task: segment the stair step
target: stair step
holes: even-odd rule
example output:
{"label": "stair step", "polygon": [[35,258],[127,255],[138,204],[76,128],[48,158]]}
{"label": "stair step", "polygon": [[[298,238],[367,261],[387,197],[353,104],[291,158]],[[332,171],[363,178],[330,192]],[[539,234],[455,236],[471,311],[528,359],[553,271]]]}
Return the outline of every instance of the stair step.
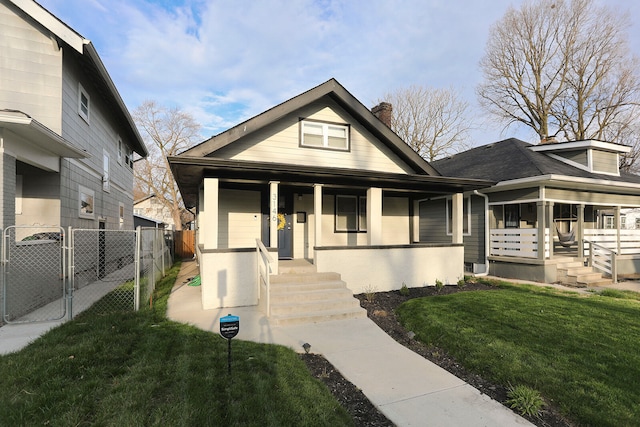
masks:
{"label": "stair step", "polygon": [[302,314],[306,315],[309,313],[327,311],[347,310],[356,307],[360,307],[359,300],[353,297],[346,299],[337,299],[323,300],[287,303],[271,303],[271,314],[276,316],[283,315],[298,315]]}
{"label": "stair step", "polygon": [[340,274],[332,272],[312,272],[308,273],[297,273],[273,275],[270,275],[270,284],[289,283],[301,283],[316,282],[331,281],[340,280],[341,278]]}
{"label": "stair step", "polygon": [[304,303],[310,301],[332,300],[341,299],[349,299],[353,298],[353,294],[350,290],[343,286],[343,287],[324,289],[318,289],[299,291],[301,290],[287,290],[287,288],[279,289],[272,289],[271,298],[271,303],[274,304],[297,303]]}
{"label": "stair step", "polygon": [[298,283],[294,282],[290,283],[271,283],[272,296],[274,294],[289,292],[308,292],[320,290],[347,289],[345,281],[337,280],[332,281],[312,282],[306,282]]}
{"label": "stair step", "polygon": [[315,312],[309,312],[304,315],[272,315],[271,318],[277,325],[294,325],[308,323],[314,323],[337,320],[354,319],[367,317],[366,310],[358,306],[348,310],[339,310],[333,311],[331,310]]}

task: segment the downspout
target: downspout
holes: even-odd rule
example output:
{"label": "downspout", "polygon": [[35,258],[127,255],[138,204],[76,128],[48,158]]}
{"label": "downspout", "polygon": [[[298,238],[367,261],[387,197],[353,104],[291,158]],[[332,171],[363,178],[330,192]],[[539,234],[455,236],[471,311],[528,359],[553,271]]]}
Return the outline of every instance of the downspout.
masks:
{"label": "downspout", "polygon": [[490,240],[489,217],[489,197],[485,194],[481,193],[474,189],[474,194],[481,197],[485,198],[485,208],[484,212],[485,222],[485,240],[484,238],[485,246],[485,272],[474,274],[479,277],[487,276],[489,272],[489,258],[488,260],[490,249]]}

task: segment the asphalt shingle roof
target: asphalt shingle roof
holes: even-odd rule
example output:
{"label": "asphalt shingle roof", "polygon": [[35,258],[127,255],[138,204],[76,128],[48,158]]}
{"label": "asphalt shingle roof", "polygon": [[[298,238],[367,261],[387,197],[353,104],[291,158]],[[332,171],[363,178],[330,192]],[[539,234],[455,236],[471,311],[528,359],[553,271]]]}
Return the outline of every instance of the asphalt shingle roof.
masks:
{"label": "asphalt shingle roof", "polygon": [[640,176],[621,172],[620,176],[615,176],[593,173],[574,167],[541,152],[535,152],[528,148],[534,145],[514,138],[505,140],[474,148],[449,157],[431,162],[432,166],[445,176],[480,179],[499,182],[546,175],[560,175],[576,177],[635,183],[640,184]]}

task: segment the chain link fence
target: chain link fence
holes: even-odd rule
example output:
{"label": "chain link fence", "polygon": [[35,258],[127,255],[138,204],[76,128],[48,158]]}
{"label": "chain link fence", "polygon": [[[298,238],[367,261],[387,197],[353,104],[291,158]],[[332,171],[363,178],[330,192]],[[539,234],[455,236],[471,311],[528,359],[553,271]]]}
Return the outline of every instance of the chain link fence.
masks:
{"label": "chain link fence", "polygon": [[164,230],[141,228],[134,230],[68,229],[66,235],[63,229],[56,227],[9,227],[3,231],[2,252],[2,282],[0,286],[0,322],[15,323],[55,320],[65,317],[72,318],[88,308],[95,313],[136,310],[149,303],[155,284],[172,265],[172,256]]}

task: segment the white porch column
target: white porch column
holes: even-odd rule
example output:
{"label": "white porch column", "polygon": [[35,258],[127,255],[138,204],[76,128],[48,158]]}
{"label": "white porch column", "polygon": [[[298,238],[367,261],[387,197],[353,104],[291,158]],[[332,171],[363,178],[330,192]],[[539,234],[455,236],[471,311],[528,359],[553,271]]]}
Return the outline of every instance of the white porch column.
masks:
{"label": "white porch column", "polygon": [[462,244],[463,242],[463,193],[456,193],[452,195],[452,244]]}
{"label": "white porch column", "polygon": [[218,249],[218,244],[219,222],[218,218],[219,212],[219,180],[216,178],[204,178],[204,212],[200,212],[201,219],[200,223],[202,239],[204,249]]}
{"label": "white porch column", "polygon": [[546,214],[546,208],[545,210],[546,203],[543,201],[537,201],[537,217],[538,225],[537,229],[538,235],[538,244],[537,248],[538,254],[538,259],[543,260],[545,257],[545,246]]}
{"label": "white porch column", "polygon": [[367,245],[378,245],[382,244],[382,189],[373,187],[367,190],[367,237]]}
{"label": "white porch column", "polygon": [[413,218],[411,219],[413,223],[412,232],[412,239],[411,243],[415,243],[420,241],[420,204],[417,200],[413,202]]}
{"label": "white porch column", "polygon": [[583,241],[584,237],[584,217],[585,205],[580,203],[577,207],[577,215],[578,215],[575,234],[578,245],[578,257],[583,258],[584,256],[584,245]]}
{"label": "white porch column", "polygon": [[314,184],[314,240],[314,246],[319,247],[322,245],[322,188],[322,184]]}
{"label": "white porch column", "polygon": [[614,207],[615,215],[616,235],[617,247],[616,251],[619,256],[621,253],[621,207],[619,206]]}
{"label": "white porch column", "polygon": [[273,248],[278,248],[278,189],[279,181],[273,181],[269,183],[270,188],[269,201],[270,199],[269,234],[270,241],[269,246]]}
{"label": "white porch column", "polygon": [[546,225],[549,230],[549,259],[554,257],[554,241],[553,239],[555,226],[554,219],[554,202],[547,202],[547,206],[548,208],[547,212],[548,216],[547,217],[547,223]]}

